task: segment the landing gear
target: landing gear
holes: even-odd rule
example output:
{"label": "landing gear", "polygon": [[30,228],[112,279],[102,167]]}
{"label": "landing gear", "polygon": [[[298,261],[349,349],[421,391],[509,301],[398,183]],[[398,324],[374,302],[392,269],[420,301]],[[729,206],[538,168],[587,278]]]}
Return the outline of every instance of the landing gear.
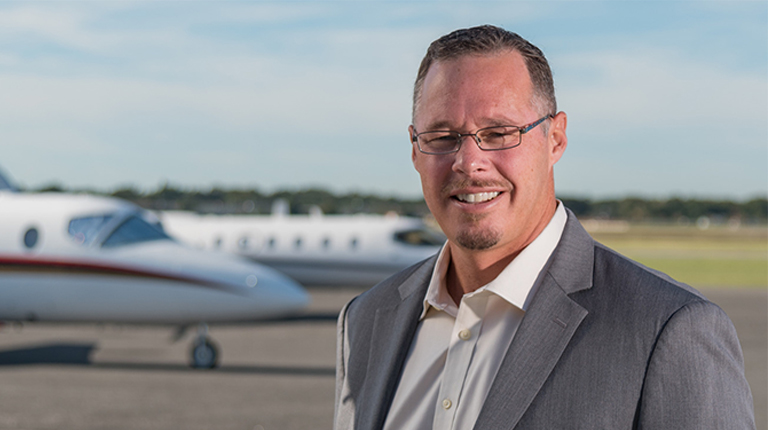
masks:
{"label": "landing gear", "polygon": [[199,368],[208,369],[216,367],[218,363],[218,349],[211,339],[207,336],[208,328],[205,323],[201,323],[199,326],[196,338],[190,350],[190,366],[194,368]]}

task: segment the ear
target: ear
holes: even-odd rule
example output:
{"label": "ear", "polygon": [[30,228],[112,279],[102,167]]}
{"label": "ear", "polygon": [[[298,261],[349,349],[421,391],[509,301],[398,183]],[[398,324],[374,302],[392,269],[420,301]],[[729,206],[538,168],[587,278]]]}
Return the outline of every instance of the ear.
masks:
{"label": "ear", "polygon": [[548,135],[548,141],[550,152],[550,164],[553,166],[562,156],[567,146],[568,141],[566,132],[567,122],[567,117],[566,113],[561,111],[552,118]]}
{"label": "ear", "polygon": [[409,140],[412,146],[412,162],[415,163],[417,155],[418,150],[414,141],[415,130],[413,126],[414,125],[410,125],[408,129],[409,133]]}

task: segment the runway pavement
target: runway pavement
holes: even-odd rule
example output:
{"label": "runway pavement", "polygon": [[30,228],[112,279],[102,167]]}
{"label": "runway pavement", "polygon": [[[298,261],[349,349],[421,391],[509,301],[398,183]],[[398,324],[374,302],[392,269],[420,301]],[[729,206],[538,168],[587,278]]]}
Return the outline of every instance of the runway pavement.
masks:
{"label": "runway pavement", "polygon": [[[192,334],[172,345],[169,341],[174,329],[166,327],[31,324],[20,327],[6,325],[0,331],[0,429],[28,430],[155,429],[212,429],[263,430],[330,429],[332,421],[334,383],[335,315],[344,303],[361,290],[316,288],[310,290],[314,301],[305,318],[254,325],[211,327],[210,334],[221,348],[221,367],[210,372],[187,368],[187,351]],[[766,429],[768,402],[768,296],[767,289],[722,289],[703,291],[708,297],[722,306],[734,321],[744,349],[748,380],[752,386],[759,429]]]}

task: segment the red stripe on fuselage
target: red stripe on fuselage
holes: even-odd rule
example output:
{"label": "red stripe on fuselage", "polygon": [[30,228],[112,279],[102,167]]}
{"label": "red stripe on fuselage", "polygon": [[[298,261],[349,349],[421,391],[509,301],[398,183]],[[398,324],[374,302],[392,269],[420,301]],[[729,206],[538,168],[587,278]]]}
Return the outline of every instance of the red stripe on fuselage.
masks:
{"label": "red stripe on fuselage", "polygon": [[220,284],[203,279],[164,273],[137,268],[112,265],[101,262],[64,260],[17,256],[0,256],[0,272],[24,272],[70,274],[97,275],[120,276],[153,279],[166,280],[186,283],[214,289],[235,292],[239,291],[236,287]]}

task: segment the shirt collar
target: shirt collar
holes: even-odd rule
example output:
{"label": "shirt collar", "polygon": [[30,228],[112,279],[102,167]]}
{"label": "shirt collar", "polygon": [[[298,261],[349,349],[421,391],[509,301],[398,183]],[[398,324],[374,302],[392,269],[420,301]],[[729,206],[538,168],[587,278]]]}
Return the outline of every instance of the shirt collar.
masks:
{"label": "shirt collar", "polygon": [[[559,242],[563,232],[567,217],[563,204],[559,200],[556,210],[551,220],[542,232],[508,264],[496,278],[471,294],[476,294],[482,291],[488,291],[497,295],[513,305],[525,311],[536,279]],[[445,278],[450,260],[450,249],[446,241],[440,252],[434,268],[423,304],[423,309],[420,319],[425,317],[430,307],[446,312],[455,318],[458,312],[458,308],[448,293],[446,287]]]}

